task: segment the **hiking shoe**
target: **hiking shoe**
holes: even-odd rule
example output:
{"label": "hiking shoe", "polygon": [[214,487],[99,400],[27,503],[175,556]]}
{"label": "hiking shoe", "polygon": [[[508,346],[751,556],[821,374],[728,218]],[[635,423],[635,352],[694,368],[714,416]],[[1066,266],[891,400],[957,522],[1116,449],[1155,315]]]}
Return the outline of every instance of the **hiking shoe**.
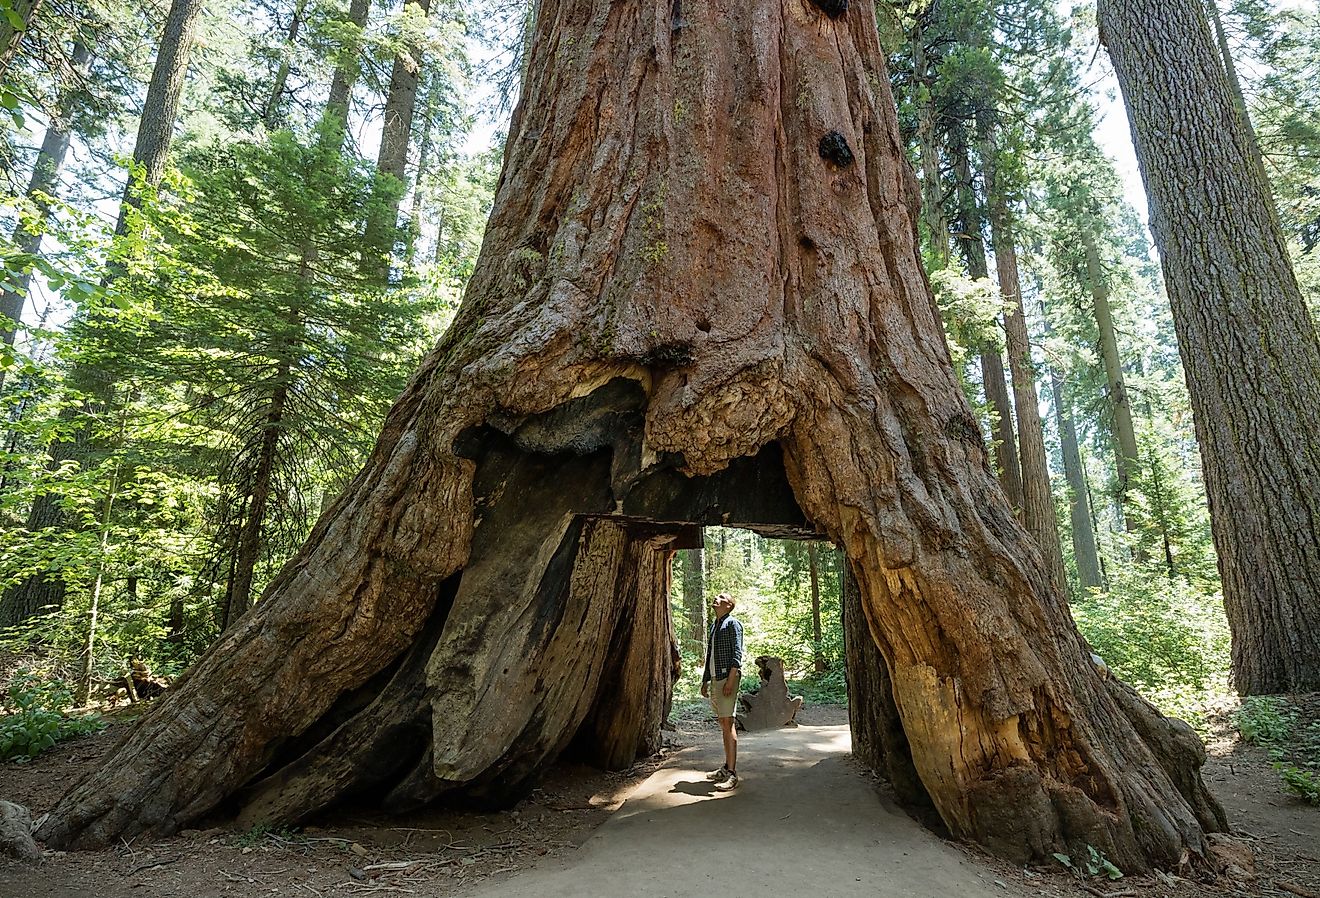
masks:
{"label": "hiking shoe", "polygon": [[726,766],[722,766],[718,769],[707,773],[705,778],[709,781],[717,783],[722,783],[730,777],[730,772]]}
{"label": "hiking shoe", "polygon": [[719,782],[715,786],[715,791],[722,792],[728,792],[732,791],[739,785],[740,779],[736,773],[729,772],[727,778]]}

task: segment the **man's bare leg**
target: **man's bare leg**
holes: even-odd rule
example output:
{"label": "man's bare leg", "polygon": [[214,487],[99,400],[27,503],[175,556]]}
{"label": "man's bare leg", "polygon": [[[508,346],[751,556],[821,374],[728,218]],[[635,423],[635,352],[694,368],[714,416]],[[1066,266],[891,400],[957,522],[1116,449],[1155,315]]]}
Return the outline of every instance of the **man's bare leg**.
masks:
{"label": "man's bare leg", "polygon": [[722,717],[718,719],[722,732],[723,742],[726,758],[725,765],[728,770],[732,772],[736,771],[737,747],[737,736],[734,717]]}

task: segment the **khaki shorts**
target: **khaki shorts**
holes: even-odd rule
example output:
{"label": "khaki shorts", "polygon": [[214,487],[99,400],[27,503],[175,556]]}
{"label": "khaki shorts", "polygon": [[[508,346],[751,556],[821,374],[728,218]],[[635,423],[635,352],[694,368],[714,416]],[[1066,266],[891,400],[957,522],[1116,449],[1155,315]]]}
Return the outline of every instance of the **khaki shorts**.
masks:
{"label": "khaki shorts", "polygon": [[724,688],[726,680],[715,680],[710,683],[710,699],[716,718],[734,717],[738,694],[736,688],[730,696],[724,696]]}

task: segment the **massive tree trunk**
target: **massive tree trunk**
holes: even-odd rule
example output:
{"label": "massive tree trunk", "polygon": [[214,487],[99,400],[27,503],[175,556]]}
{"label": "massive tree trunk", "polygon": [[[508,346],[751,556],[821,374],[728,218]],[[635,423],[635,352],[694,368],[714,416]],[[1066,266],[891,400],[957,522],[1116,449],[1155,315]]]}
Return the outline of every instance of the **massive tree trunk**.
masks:
{"label": "massive tree trunk", "polygon": [[[1251,161],[1252,145],[1231,98],[1200,0],[1101,0],[1099,21],[1129,112],[1134,142],[1150,201],[1152,229],[1160,252],[1195,418],[1227,613],[1232,631],[1235,682],[1243,694],[1320,690],[1320,403],[1320,341],[1296,280],[1266,182]],[[1179,64],[1171,67],[1161,54],[1178,46]]]}
{"label": "massive tree trunk", "polygon": [[[916,250],[913,176],[904,162],[875,23],[867,6],[831,18],[809,3],[755,0],[729,7],[620,4],[597,0],[542,0],[527,75],[482,253],[457,320],[391,411],[374,455],[257,604],[89,777],[59,802],[39,833],[50,845],[87,846],[182,827],[234,795],[251,820],[291,820],[346,794],[386,796],[397,807],[457,791],[494,801],[514,799],[574,735],[603,749],[617,724],[601,727],[601,711],[625,712],[639,752],[651,745],[653,716],[635,706],[665,685],[653,656],[652,688],[602,694],[600,677],[627,650],[606,621],[644,591],[615,589],[620,564],[632,583],[649,582],[644,554],[597,548],[595,520],[654,545],[693,523],[751,527],[766,536],[826,537],[846,549],[868,634],[890,674],[892,700],[919,780],[951,833],[1023,862],[1093,845],[1127,871],[1203,855],[1212,804],[1191,757],[1170,757],[1161,738],[1173,728],[1139,699],[1134,711],[1112,697],[995,480],[978,427],[962,394]],[[653,634],[660,610],[628,626]]]}
{"label": "massive tree trunk", "polygon": [[852,575],[845,557],[842,561],[840,587],[852,752],[856,758],[889,781],[899,801],[912,810],[934,811],[931,800],[914,765],[899,712],[894,700],[893,687],[887,663],[871,635],[856,577]]}

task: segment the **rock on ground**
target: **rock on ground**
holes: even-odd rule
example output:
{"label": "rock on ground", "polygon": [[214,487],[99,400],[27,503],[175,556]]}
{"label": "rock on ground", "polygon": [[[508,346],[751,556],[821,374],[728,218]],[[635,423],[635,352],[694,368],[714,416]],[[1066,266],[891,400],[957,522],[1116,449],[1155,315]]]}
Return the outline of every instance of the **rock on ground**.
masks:
{"label": "rock on ground", "polygon": [[0,855],[30,861],[39,860],[41,856],[40,850],[32,837],[32,821],[28,810],[22,806],[8,801],[0,800]]}

